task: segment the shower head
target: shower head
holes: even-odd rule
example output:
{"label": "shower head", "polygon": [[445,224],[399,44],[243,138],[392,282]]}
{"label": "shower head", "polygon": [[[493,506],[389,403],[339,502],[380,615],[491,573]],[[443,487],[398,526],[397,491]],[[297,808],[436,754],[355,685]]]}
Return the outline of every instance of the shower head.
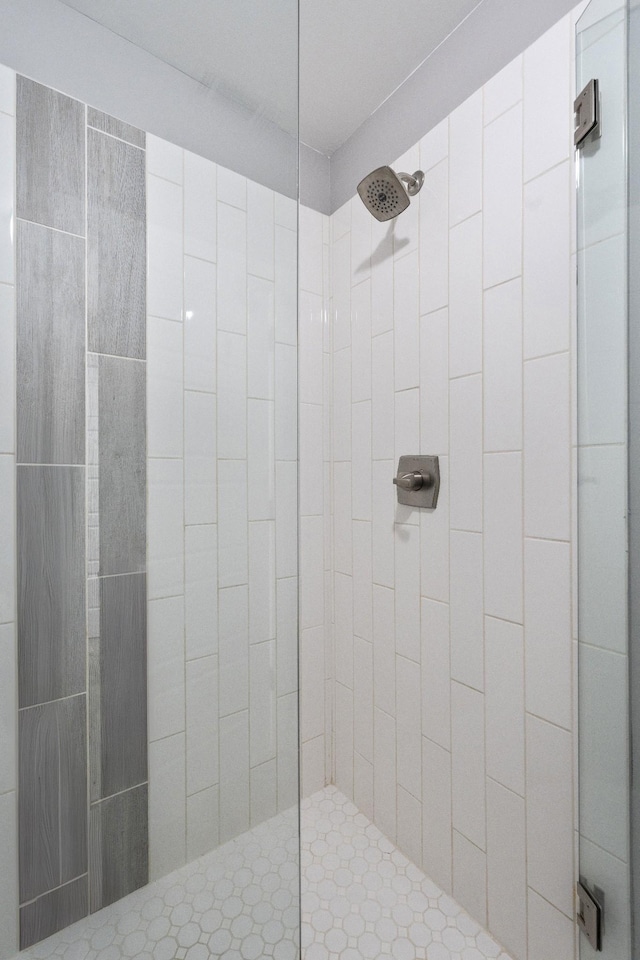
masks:
{"label": "shower head", "polygon": [[366,176],[357,187],[358,192],[363,202],[371,214],[378,220],[383,222],[396,217],[410,205],[410,197],[415,196],[420,190],[424,181],[424,173],[418,169],[413,175],[401,172],[396,174],[394,170],[388,166],[382,166]]}

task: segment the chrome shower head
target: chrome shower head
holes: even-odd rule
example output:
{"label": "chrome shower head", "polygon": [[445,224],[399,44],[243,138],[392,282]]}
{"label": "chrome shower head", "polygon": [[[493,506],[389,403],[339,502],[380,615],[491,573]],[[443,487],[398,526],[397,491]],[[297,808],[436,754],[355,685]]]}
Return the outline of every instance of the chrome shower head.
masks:
{"label": "chrome shower head", "polygon": [[394,170],[386,165],[375,170],[364,178],[357,187],[358,192],[363,202],[369,211],[377,220],[384,222],[397,216],[409,206],[411,196],[415,196],[421,188],[424,181],[424,175],[422,171],[416,171],[413,175],[401,172],[396,174]]}

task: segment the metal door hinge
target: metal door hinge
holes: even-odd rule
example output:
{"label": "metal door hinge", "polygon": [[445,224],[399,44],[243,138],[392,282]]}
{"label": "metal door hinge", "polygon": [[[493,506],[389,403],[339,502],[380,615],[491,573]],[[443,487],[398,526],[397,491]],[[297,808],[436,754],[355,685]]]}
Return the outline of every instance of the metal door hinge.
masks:
{"label": "metal door hinge", "polygon": [[574,145],[579,148],[590,133],[595,137],[600,137],[600,118],[599,83],[597,79],[592,79],[586,85],[574,102],[575,123],[574,140]]}
{"label": "metal door hinge", "polygon": [[598,952],[602,950],[603,921],[604,911],[604,892],[597,888],[588,889],[582,877],[576,886],[578,902],[577,922],[593,949]]}

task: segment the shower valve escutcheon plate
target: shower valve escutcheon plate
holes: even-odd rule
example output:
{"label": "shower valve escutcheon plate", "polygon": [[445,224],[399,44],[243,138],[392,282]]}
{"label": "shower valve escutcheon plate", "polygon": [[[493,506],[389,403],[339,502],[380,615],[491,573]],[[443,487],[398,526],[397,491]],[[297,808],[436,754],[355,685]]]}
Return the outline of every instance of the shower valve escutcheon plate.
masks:
{"label": "shower valve escutcheon plate", "polygon": [[439,458],[435,456],[408,455],[399,458],[397,474],[392,481],[396,485],[398,502],[403,505],[433,509],[437,506],[440,482]]}

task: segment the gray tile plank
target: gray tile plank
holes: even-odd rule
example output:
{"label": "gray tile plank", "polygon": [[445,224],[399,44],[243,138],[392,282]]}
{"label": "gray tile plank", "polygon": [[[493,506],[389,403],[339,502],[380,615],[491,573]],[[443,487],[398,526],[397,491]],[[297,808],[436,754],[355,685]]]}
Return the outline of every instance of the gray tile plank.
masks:
{"label": "gray tile plank", "polygon": [[145,148],[145,132],[138,128],[89,106],[87,109],[87,121],[88,125],[101,131],[124,140],[133,145],[143,149]]}
{"label": "gray tile plank", "polygon": [[146,783],[131,790],[91,806],[90,821],[90,861],[91,899],[90,908],[92,913],[148,883],[148,789]]}
{"label": "gray tile plank", "polygon": [[16,125],[17,143],[17,217],[83,236],[85,224],[85,105],[22,76],[18,76]]}
{"label": "gray tile plank", "polygon": [[59,754],[57,721],[55,707],[47,705],[19,712],[19,853],[20,901],[24,902],[60,885],[60,858],[58,758]]}
{"label": "gray tile plank", "polygon": [[131,360],[100,356],[99,361],[99,425],[99,513],[100,535],[100,574],[105,575],[144,572],[146,564],[146,364]]}
{"label": "gray tile plank", "polygon": [[78,696],[19,711],[19,832],[20,902],[28,901],[87,872],[86,745],[86,697]]}
{"label": "gray tile plank", "polygon": [[85,875],[62,887],[51,892],[20,908],[20,949],[23,950],[80,920],[88,914],[88,877]]}
{"label": "gray tile plank", "polygon": [[18,660],[20,707],[43,703],[82,692],[86,689],[85,528],[85,469],[81,467],[45,466],[18,466],[17,471]]}
{"label": "gray tile plank", "polygon": [[17,221],[16,269],[17,289],[17,458],[20,463],[79,464],[85,462],[85,241],[33,223]]}
{"label": "gray tile plank", "polygon": [[103,578],[100,582],[99,698],[100,708],[100,797],[92,795],[92,799],[107,797],[130,788],[147,780],[147,735],[146,578],[144,574]]}
{"label": "gray tile plank", "polygon": [[88,128],[88,209],[87,232],[88,312],[89,349],[94,352],[142,359],[145,355],[146,333],[146,232],[145,153],[135,147]]}
{"label": "gray tile plank", "polygon": [[86,872],[88,867],[87,759],[87,735],[86,696],[78,696],[58,702],[59,730],[61,872],[61,883],[66,883]]}

